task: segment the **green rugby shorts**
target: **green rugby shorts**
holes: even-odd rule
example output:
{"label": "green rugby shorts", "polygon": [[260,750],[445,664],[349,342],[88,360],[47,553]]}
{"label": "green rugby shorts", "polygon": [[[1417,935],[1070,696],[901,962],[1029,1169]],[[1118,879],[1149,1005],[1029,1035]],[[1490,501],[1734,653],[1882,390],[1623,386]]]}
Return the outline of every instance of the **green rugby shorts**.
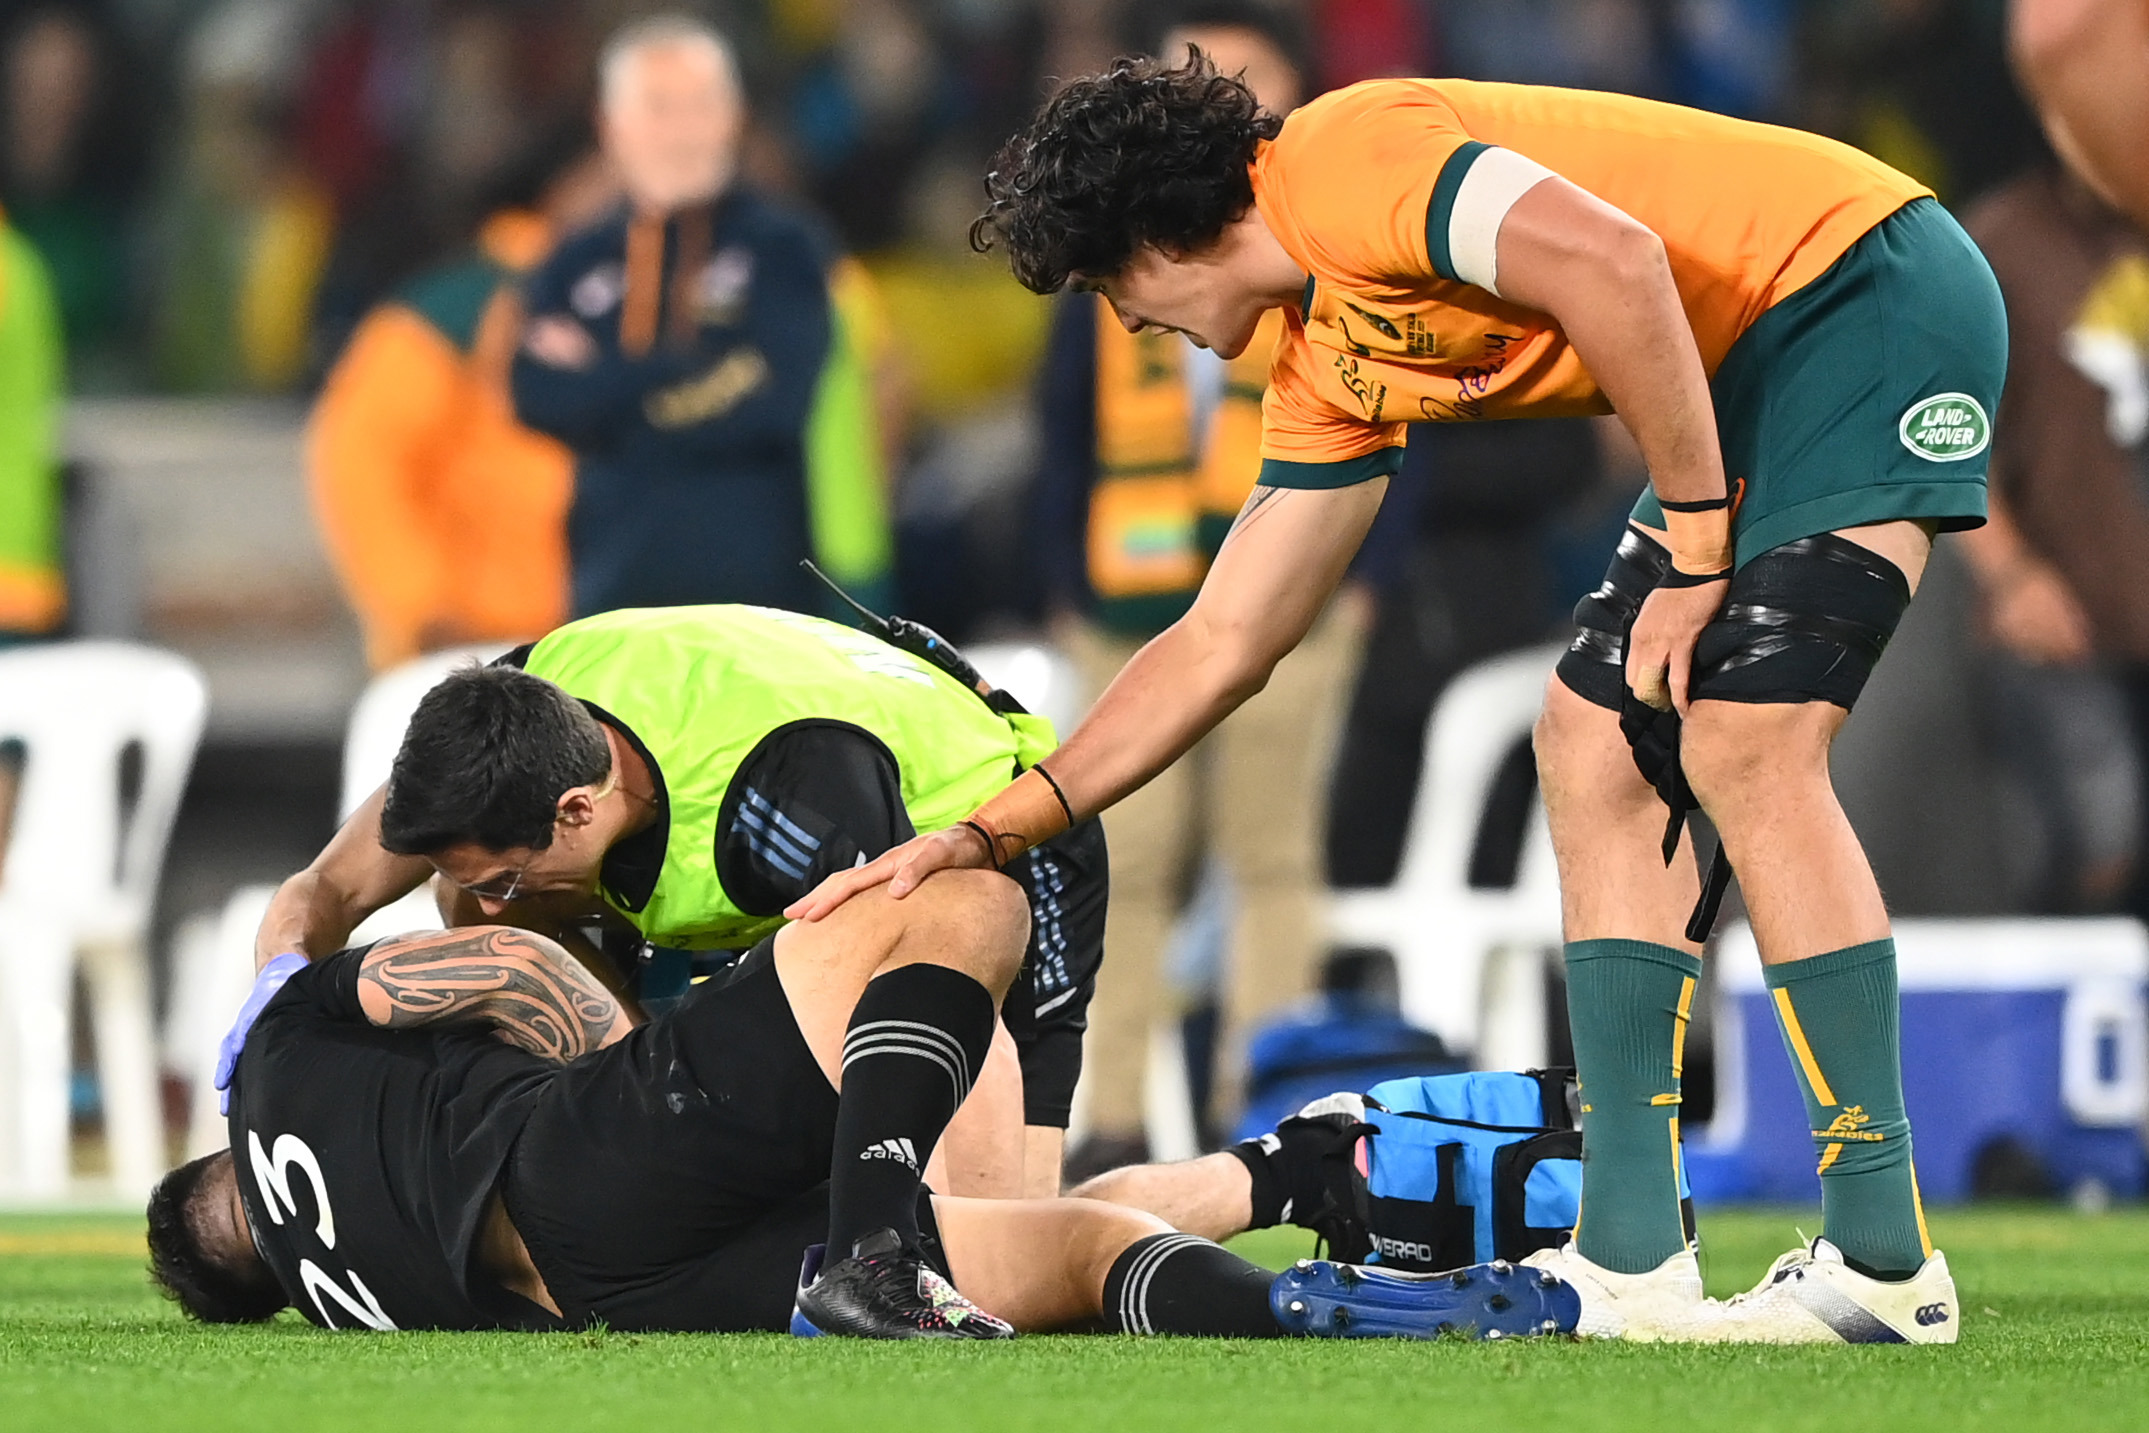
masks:
{"label": "green rugby shorts", "polygon": [[[1992,423],[2006,370],[2007,330],[2000,290],[1984,256],[1944,208],[1928,197],[1900,208],[1860,238],[1829,269],[1764,313],[1734,344],[1710,383],[1726,473],[1739,504],[1733,521],[1738,565],[1788,542],[1849,527],[1897,519],[1933,520],[1942,531],[1982,526]],[[1664,521],[1654,495],[1646,492],[1633,510],[1633,521],[1661,530]]]}

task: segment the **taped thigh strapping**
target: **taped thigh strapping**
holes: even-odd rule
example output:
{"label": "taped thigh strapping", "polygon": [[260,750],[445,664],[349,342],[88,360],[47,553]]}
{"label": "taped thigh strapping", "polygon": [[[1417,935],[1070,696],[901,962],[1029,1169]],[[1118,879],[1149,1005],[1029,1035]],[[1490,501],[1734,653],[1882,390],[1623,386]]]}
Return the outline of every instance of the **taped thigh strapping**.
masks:
{"label": "taped thigh strapping", "polygon": [[1702,634],[1695,650],[1693,698],[1760,703],[1793,703],[1820,700],[1851,709],[1907,609],[1911,593],[1903,572],[1883,556],[1830,533],[1783,544],[1753,559],[1733,577],[1724,608]]}
{"label": "taped thigh strapping", "polygon": [[[1764,703],[1829,702],[1849,710],[1855,703],[1908,605],[1910,589],[1901,571],[1885,558],[1839,536],[1824,534],[1788,542],[1757,557],[1733,574],[1722,609],[1697,640],[1690,693],[1693,699]],[[1645,533],[1630,526],[1617,548],[1603,584],[1576,605],[1577,637],[1557,668],[1563,683],[1590,702],[1618,713],[1638,769],[1670,810],[1663,850],[1669,864],[1687,813],[1697,807],[1679,763],[1680,718],[1639,703],[1625,684],[1626,637],[1643,601],[1669,570],[1669,553]],[[1719,846],[1686,932],[1696,942],[1706,939],[1732,872]]]}

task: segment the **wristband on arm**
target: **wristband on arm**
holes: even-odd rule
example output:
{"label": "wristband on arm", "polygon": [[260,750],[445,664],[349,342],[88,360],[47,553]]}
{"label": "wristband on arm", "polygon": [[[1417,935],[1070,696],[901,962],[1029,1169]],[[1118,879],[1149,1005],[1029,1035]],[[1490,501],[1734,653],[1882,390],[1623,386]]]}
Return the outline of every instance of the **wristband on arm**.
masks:
{"label": "wristband on arm", "polygon": [[975,832],[985,843],[994,869],[1003,869],[1013,858],[1069,829],[1074,820],[1072,810],[1056,781],[1040,765],[1029,768],[960,823]]}
{"label": "wristband on arm", "polygon": [[1668,587],[1696,586],[1728,578],[1732,573],[1734,548],[1731,531],[1731,501],[1729,497],[1692,501],[1658,500],[1663,513],[1672,557],[1671,566],[1660,585]]}

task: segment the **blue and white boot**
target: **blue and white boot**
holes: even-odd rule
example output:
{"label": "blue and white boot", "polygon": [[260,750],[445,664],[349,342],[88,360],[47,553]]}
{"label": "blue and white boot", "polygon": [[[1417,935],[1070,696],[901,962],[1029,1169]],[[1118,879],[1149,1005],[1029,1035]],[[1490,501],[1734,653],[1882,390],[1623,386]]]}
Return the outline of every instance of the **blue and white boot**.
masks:
{"label": "blue and white boot", "polygon": [[1825,1238],[1780,1257],[1757,1287],[1720,1304],[1713,1303],[1684,1341],[1790,1344],[1952,1344],[1958,1339],[1961,1306],[1944,1254],[1934,1251],[1910,1279],[1890,1282],[1873,1279],[1850,1267],[1839,1250]]}
{"label": "blue and white boot", "polygon": [[1285,1331],[1321,1337],[1385,1337],[1430,1339],[1448,1335],[1485,1339],[1572,1333],[1581,1314],[1581,1301],[1574,1289],[1548,1272],[1498,1261],[1440,1273],[1414,1274],[1306,1258],[1278,1276],[1271,1287],[1270,1304],[1276,1318]]}

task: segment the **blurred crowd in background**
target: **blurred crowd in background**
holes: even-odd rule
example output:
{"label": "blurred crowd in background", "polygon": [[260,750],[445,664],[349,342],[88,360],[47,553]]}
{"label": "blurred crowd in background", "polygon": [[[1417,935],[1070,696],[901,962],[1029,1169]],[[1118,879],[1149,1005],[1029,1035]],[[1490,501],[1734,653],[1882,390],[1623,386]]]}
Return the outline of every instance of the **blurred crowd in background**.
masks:
{"label": "blurred crowd in background", "polygon": [[[83,391],[219,392],[305,389],[318,383],[367,306],[460,245],[543,146],[588,117],[597,45],[618,23],[652,7],[633,0],[11,0],[0,36],[0,201],[50,270],[67,337],[70,381]],[[1040,338],[1037,314],[965,261],[964,232],[984,159],[1035,104],[1048,78],[1082,73],[1135,46],[1157,7],[1101,0],[738,0],[701,8],[737,46],[752,111],[743,164],[752,183],[793,197],[823,215],[847,250],[873,258],[901,319],[954,299],[965,304],[962,345],[914,333],[915,403],[936,417],[1019,382]],[[2000,45],[2001,0],[1307,0],[1302,9],[1311,92],[1385,74],[1450,74],[1626,90],[1850,138],[1960,202],[2008,175],[2035,154],[2034,127],[2012,96]]]}
{"label": "blurred crowd in background", "polygon": [[[530,207],[555,170],[589,145],[597,47],[618,24],[658,7],[631,0],[11,0],[0,33],[0,198],[13,233],[43,261],[64,340],[66,382],[75,394],[312,393],[326,380],[365,314],[421,275],[466,253],[483,223],[507,207]],[[803,207],[869,272],[880,333],[875,376],[906,610],[959,636],[985,624],[1038,621],[1048,598],[1028,553],[1022,489],[1033,433],[1022,397],[1042,351],[1050,312],[965,243],[987,159],[1051,84],[1157,39],[1170,7],[1100,0],[736,0],[694,8],[721,26],[737,52],[749,113],[737,160],[744,182]],[[1447,74],[1622,90],[1805,127],[1849,139],[1964,204],[2037,159],[2041,140],[2006,73],[2000,0],[1277,0],[1295,30],[1308,94],[1378,75]],[[606,203],[601,173],[561,218],[570,225]]]}
{"label": "blurred crowd in background", "polygon": [[[1171,334],[1129,343],[1083,296],[1033,297],[966,241],[992,153],[1058,79],[1188,37],[1230,55],[1275,106],[1369,77],[1447,75],[1622,90],[1844,138],[1930,185],[1987,246],[2009,292],[2018,373],[1999,424],[2002,520],[1964,546],[1954,633],[1927,638],[1902,702],[1952,711],[1996,773],[1982,868],[1906,839],[1875,859],[1897,900],[1929,910],[2138,910],[2149,709],[2149,506],[2141,457],[2149,422],[2149,261],[2140,232],[2059,167],[2010,62],[2006,0],[1282,0],[1160,6],[1147,0],[775,0],[653,5],[630,0],[6,0],[0,36],[0,642],[64,631],[97,573],[71,570],[54,399],[274,398],[307,411],[303,470],[320,536],[376,671],[445,644],[531,637],[571,614],[631,603],[754,599],[822,611],[829,599],[791,570],[810,555],[861,596],[967,641],[1045,634],[1096,683],[1183,606],[1207,560],[1192,515],[1229,518],[1201,471],[1239,456],[1261,377],[1211,367]],[[1283,901],[1240,928],[1310,948],[1317,888],[1386,885],[1402,857],[1427,715],[1448,678],[1476,660],[1557,637],[1645,475],[1614,422],[1421,428],[1304,690],[1334,693],[1328,721],[1301,698],[1277,698],[1284,735],[1219,732],[1189,781],[1116,812],[1115,939],[1098,1018],[1155,1007],[1159,946],[1214,855],[1241,889]],[[604,79],[605,38],[657,11],[700,17],[727,38],[734,72]],[[1874,765],[1871,842],[1962,815],[1892,756]],[[703,220],[642,217],[669,164],[705,165],[730,195]],[[755,307],[755,358],[696,366],[693,333],[786,279],[805,276]],[[1134,471],[1177,474],[1178,547],[1147,549]],[[705,102],[710,152],[683,160],[664,135]],[[1289,968],[1264,1009],[1315,980],[1308,955],[1230,956]],[[1139,1077],[1102,1106],[1103,1133],[1139,1128]],[[756,550],[759,575],[725,571],[713,548]],[[1167,409],[1142,408],[1142,375],[1169,377]],[[1133,1048],[1092,1068],[1139,1065]]]}

